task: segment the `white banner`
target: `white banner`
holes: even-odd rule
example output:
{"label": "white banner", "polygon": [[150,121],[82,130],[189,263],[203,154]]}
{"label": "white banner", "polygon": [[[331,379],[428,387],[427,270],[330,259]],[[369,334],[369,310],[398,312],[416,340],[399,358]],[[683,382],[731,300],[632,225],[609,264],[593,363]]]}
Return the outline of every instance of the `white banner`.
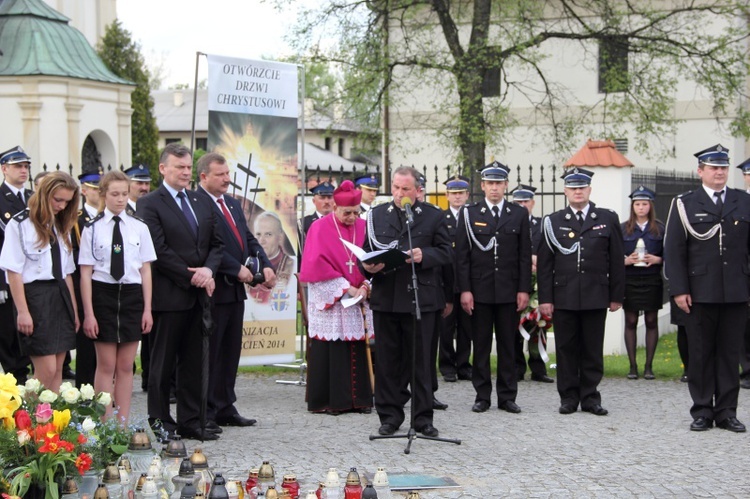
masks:
{"label": "white banner", "polygon": [[296,65],[271,61],[248,60],[207,54],[209,68],[208,87],[208,109],[214,111],[298,118],[298,81]]}

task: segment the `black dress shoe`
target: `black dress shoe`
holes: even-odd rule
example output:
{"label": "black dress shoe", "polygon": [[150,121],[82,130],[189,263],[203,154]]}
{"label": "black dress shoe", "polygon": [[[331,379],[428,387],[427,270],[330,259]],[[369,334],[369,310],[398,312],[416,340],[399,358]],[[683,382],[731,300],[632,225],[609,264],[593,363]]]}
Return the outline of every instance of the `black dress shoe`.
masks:
{"label": "black dress shoe", "polygon": [[680,377],[680,381],[684,383],[688,382],[688,377],[687,373],[682,373],[684,374]]}
{"label": "black dress shoe", "polygon": [[209,419],[206,423],[205,427],[206,431],[217,434],[221,434],[223,431],[221,427],[214,421]]}
{"label": "black dress shoe", "polygon": [[739,421],[736,417],[729,417],[719,422],[715,425],[719,428],[738,433],[745,432],[746,428],[744,424]]}
{"label": "black dress shoe", "polygon": [[489,409],[490,405],[489,401],[480,400],[473,405],[472,410],[474,412],[478,413],[485,412]]}
{"label": "black dress shoe", "polygon": [[577,407],[571,404],[565,403],[564,403],[560,405],[559,409],[559,413],[562,414],[566,415],[574,413],[577,411]]}
{"label": "black dress shoe", "polygon": [[712,420],[708,418],[703,416],[698,416],[690,425],[690,431],[706,431],[712,428],[713,424]]}
{"label": "black dress shoe", "polygon": [[389,423],[384,423],[379,427],[378,432],[378,434],[383,436],[387,436],[392,435],[396,432],[397,428],[393,424]]}
{"label": "black dress shoe", "polygon": [[443,375],[443,377],[444,381],[449,382],[455,382],[459,379],[456,373],[447,373]]}
{"label": "black dress shoe", "polygon": [[430,437],[436,437],[439,435],[439,431],[431,424],[429,423],[417,430],[425,436]]}
{"label": "black dress shoe", "polygon": [[644,376],[643,376],[645,380],[654,380],[655,378],[655,376],[651,369],[647,369],[645,370],[644,371]]}
{"label": "black dress shoe", "polygon": [[588,407],[582,407],[582,410],[598,416],[606,416],[609,412],[599,404],[596,404]]}
{"label": "black dress shoe", "polygon": [[211,441],[220,439],[218,435],[209,431],[208,430],[204,431],[199,428],[187,427],[177,427],[177,433],[184,439],[190,439],[204,441]]}
{"label": "black dress shoe", "polygon": [[62,372],[62,378],[64,379],[71,380],[75,380],[76,374],[69,366],[68,368],[64,368]]}
{"label": "black dress shoe", "polygon": [[524,381],[524,374],[518,374],[517,377],[517,381]]}
{"label": "black dress shoe", "polygon": [[470,370],[465,370],[461,371],[461,369],[457,374],[458,379],[461,380],[471,380],[472,378],[472,371]]}
{"label": "black dress shoe", "polygon": [[744,389],[750,389],[750,378],[742,378],[740,381],[740,387]]}
{"label": "black dress shoe", "polygon": [[217,418],[216,423],[220,426],[233,426],[244,427],[251,426],[255,425],[257,421],[254,419],[246,418],[238,414],[234,414],[226,418]]}
{"label": "black dress shoe", "polygon": [[438,410],[445,410],[448,408],[448,404],[443,403],[438,400],[437,398],[433,397],[433,409]]}
{"label": "black dress shoe", "polygon": [[498,408],[507,412],[515,414],[521,413],[521,408],[514,401],[508,400],[500,404]]}
{"label": "black dress shoe", "polygon": [[554,379],[545,374],[544,375],[540,375],[532,374],[531,379],[533,381],[547,383],[554,383]]}
{"label": "black dress shoe", "polygon": [[627,379],[632,380],[637,380],[639,377],[637,368],[635,368],[631,367],[630,371],[627,375]]}

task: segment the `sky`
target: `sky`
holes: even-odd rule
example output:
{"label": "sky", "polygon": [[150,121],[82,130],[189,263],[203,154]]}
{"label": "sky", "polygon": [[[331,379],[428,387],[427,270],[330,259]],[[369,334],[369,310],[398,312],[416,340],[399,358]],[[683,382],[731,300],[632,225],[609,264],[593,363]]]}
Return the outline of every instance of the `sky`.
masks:
{"label": "sky", "polygon": [[[277,12],[270,3],[259,0],[212,0],[205,2],[178,0],[119,0],[117,4],[117,16],[125,28],[132,33],[133,40],[140,44],[148,65],[152,69],[161,63],[165,67],[163,88],[186,83],[193,86],[195,76],[196,52],[258,60],[263,56],[277,57],[290,54],[291,50],[283,38],[287,30],[296,17],[294,11],[288,9],[281,13]],[[199,81],[207,78],[207,65],[205,57],[199,57]]]}

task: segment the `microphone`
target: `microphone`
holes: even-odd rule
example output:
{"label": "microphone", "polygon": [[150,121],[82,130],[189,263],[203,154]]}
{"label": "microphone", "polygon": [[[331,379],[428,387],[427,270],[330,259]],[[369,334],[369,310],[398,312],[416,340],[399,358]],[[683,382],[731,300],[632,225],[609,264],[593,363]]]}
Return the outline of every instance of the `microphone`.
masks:
{"label": "microphone", "polygon": [[406,219],[408,224],[413,224],[412,202],[411,198],[405,196],[401,200],[401,204],[404,208],[406,213]]}

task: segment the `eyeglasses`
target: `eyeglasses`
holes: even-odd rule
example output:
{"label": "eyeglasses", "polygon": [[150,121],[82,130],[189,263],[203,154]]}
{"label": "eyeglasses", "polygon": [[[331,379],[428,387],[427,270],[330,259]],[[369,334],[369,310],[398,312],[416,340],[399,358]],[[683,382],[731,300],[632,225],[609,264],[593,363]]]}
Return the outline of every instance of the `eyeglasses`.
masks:
{"label": "eyeglasses", "polygon": [[340,212],[342,216],[346,217],[347,216],[358,215],[360,212],[360,210],[341,210]]}

